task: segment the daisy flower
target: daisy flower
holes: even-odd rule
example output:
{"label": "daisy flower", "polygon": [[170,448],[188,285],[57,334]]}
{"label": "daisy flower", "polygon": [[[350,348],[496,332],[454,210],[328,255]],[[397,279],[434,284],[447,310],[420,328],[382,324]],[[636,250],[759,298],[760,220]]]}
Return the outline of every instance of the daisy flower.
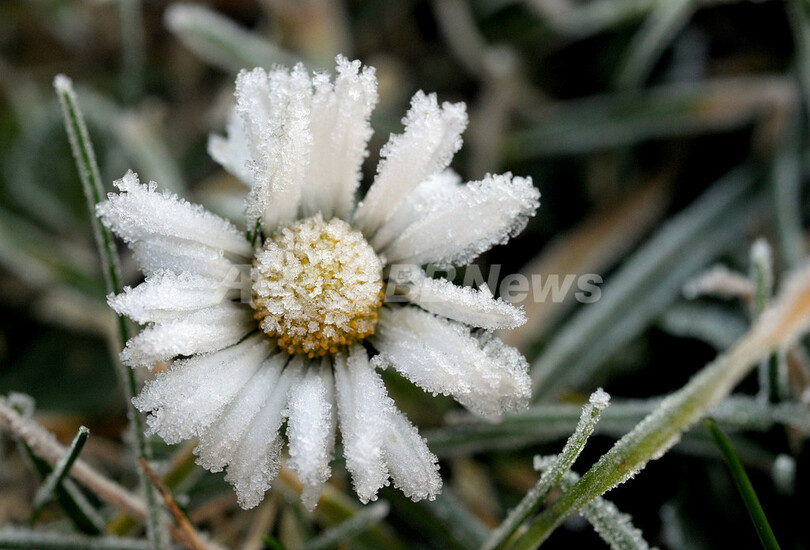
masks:
{"label": "daisy flower", "polygon": [[[236,104],[224,136],[212,136],[208,147],[214,159],[249,186],[246,202],[247,232],[240,231],[233,223],[126,174],[98,210],[102,222],[130,246],[146,281],[108,299],[113,310],[147,326],[122,350],[121,361],[134,368],[172,360],[171,366],[146,384],[134,403],[147,417],[149,431],[171,444],[197,437],[197,463],[214,472],[224,470],[243,508],[257,506],[281,468],[284,424],[289,456],[286,464],[301,480],[303,504],[313,509],[329,476],[338,426],[348,471],[361,502],[374,500],[379,489],[391,482],[413,500],[435,497],[442,487],[437,460],[412,424],[388,396],[378,369],[393,368],[428,392],[450,395],[475,414],[492,417],[527,404],[530,388],[526,359],[491,333],[523,324],[524,312],[489,293],[427,276],[420,265],[464,266],[481,253],[521,231],[538,206],[539,194],[529,179],[503,174],[464,184],[448,168],[467,122],[464,103],[439,105],[435,96],[417,92],[403,121],[404,133],[392,136],[382,150],[376,177],[361,203],[354,203],[371,131],[370,116],[378,97],[374,69],[338,56],[335,80],[325,73],[308,74],[304,67],[244,70],[236,80]],[[393,277],[405,265],[411,266],[409,277]]]}

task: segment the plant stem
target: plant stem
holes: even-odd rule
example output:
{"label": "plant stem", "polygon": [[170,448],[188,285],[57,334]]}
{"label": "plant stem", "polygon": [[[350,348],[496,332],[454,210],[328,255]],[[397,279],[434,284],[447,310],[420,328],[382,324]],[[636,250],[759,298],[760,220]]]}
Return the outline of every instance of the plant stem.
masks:
{"label": "plant stem", "polygon": [[[103,189],[99,170],[92,144],[70,78],[60,74],[53,81],[62,109],[68,136],[86,197],[94,234],[102,263],[108,293],[120,293],[123,289],[120,267],[117,251],[111,234],[100,222],[95,214],[96,205],[103,199]],[[151,456],[151,448],[148,440],[144,434],[144,421],[142,415],[133,406],[131,400],[137,394],[134,370],[125,367],[115,360],[125,391],[131,430],[135,439],[137,456],[149,460]],[[147,529],[154,548],[160,549],[166,546],[160,519],[161,514],[156,491],[148,481],[140,468],[138,468],[141,485],[146,495],[147,513]],[[122,349],[123,343],[131,337],[129,326],[124,318],[118,315],[118,349]]]}
{"label": "plant stem", "polygon": [[735,485],[741,496],[763,546],[767,550],[780,550],[779,546],[751,483],[728,437],[720,429],[712,419],[706,419],[704,422],[721,451]]}

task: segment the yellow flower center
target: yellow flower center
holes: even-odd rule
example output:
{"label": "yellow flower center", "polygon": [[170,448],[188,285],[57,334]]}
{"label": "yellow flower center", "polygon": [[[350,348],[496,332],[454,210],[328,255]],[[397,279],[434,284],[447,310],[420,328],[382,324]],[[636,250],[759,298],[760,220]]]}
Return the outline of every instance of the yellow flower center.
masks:
{"label": "yellow flower center", "polygon": [[382,262],[360,232],[353,230],[344,220],[334,219],[325,222],[319,214],[281,229],[272,236],[255,256],[252,272],[252,306],[261,329],[269,336],[277,339],[278,345],[291,354],[304,354],[311,358],[335,353],[341,348],[362,340],[374,332],[383,296]]}

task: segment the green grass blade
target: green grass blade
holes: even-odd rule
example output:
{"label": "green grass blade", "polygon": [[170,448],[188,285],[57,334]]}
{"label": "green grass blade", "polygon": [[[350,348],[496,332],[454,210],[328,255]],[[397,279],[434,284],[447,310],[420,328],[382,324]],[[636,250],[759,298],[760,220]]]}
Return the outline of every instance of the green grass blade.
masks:
{"label": "green grass blade", "polygon": [[741,496],[763,546],[767,550],[779,550],[779,546],[769,524],[751,483],[728,437],[720,429],[712,419],[705,419],[704,423],[711,433],[717,445],[721,451],[735,485]]}
{"label": "green grass blade", "polygon": [[[795,66],[801,86],[806,111],[810,111],[810,4],[805,0],[788,0],[787,5],[787,13],[795,45],[796,57]],[[805,125],[807,121],[805,116]]]}
{"label": "green grass blade", "polygon": [[676,35],[688,22],[696,8],[696,0],[665,0],[657,4],[634,37],[620,66],[616,80],[616,87],[620,89],[630,89],[641,85],[649,75],[661,54]]}
{"label": "green grass blade", "polygon": [[73,440],[66,455],[55,466],[53,470],[44,481],[34,497],[32,516],[36,516],[44,505],[53,497],[56,489],[60,486],[70,470],[73,464],[78,457],[85,443],[89,436],[90,431],[85,426],[81,426]]}
{"label": "green grass blade", "polygon": [[262,536],[262,540],[267,547],[272,550],[286,550],[286,547],[279,541],[274,537],[270,535],[264,534]]}
{"label": "green grass blade", "polygon": [[507,543],[520,526],[539,508],[553,487],[557,485],[582,451],[588,439],[593,432],[601,413],[609,405],[609,396],[601,389],[591,395],[590,402],[583,407],[580,419],[573,433],[567,441],[563,449],[553,462],[547,467],[534,487],[530,489],[521,501],[492,533],[483,546],[481,550],[492,550],[505,548]]}
{"label": "green grass blade", "polygon": [[[67,516],[80,532],[89,535],[98,535],[104,531],[104,522],[74,483],[67,479],[55,488],[55,497]],[[19,440],[21,451],[28,459],[41,480],[45,480],[53,472],[49,463],[41,458],[23,441]]]}
{"label": "green grass blade", "polygon": [[[102,182],[92,143],[70,79],[60,73],[54,80],[54,86],[62,108],[66,129],[87,201],[88,209],[102,264],[108,293],[120,293],[123,289],[118,255],[112,235],[100,222],[95,214],[96,206],[104,198]],[[145,428],[143,417],[130,401],[137,395],[134,371],[115,361],[125,390],[125,398],[128,404],[131,427],[136,443],[137,456],[149,460],[151,456],[150,444],[144,433]],[[141,472],[140,477],[141,485],[146,495],[147,512],[147,529],[155,550],[164,548],[168,543],[161,520],[161,510],[156,490]],[[118,315],[119,349],[123,347],[123,343],[131,337],[129,325],[123,317]]]}
{"label": "green grass blade", "polygon": [[[650,550],[650,546],[644,539],[640,530],[634,526],[629,515],[621,513],[613,503],[601,497],[599,497],[582,508],[582,516],[588,521],[603,540],[610,546],[611,550]],[[561,479],[559,486],[564,491],[570,490],[581,477],[573,471],[567,471]],[[534,467],[538,470],[544,470],[550,467],[553,462],[554,457],[542,457],[536,456],[534,460]]]}
{"label": "green grass blade", "polygon": [[[424,431],[425,436],[431,449],[440,457],[447,457],[498,450],[522,448],[560,440],[571,434],[581,414],[581,407],[575,404],[551,403],[540,403],[531,406],[528,410],[506,416],[501,422],[495,424],[471,419]],[[801,431],[810,431],[810,411],[799,403],[785,401],[777,404],[770,404],[761,399],[745,396],[731,396],[718,405],[712,414],[724,429],[733,431],[750,430],[765,432],[777,425],[789,426]],[[596,433],[618,438],[625,434],[659,406],[663,399],[657,397],[644,400],[616,400],[603,412],[599,423],[596,427]]]}

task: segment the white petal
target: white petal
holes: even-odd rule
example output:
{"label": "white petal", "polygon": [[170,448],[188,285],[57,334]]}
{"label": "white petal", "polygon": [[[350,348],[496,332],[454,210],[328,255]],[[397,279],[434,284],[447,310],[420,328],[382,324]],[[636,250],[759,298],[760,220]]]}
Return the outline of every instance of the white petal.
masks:
{"label": "white petal", "polygon": [[248,186],[253,187],[253,173],[250,167],[252,159],[245,128],[241,118],[234,108],[229,114],[226,130],[227,137],[210,134],[208,144],[208,151],[212,158],[226,170],[235,176]]}
{"label": "white petal", "polygon": [[406,377],[427,391],[450,395],[470,410],[487,418],[528,405],[529,394],[528,364],[521,354],[489,335],[481,339],[474,337],[465,325],[442,319],[413,307],[381,308],[379,325],[370,341],[381,352],[374,361],[381,366],[390,364]]}
{"label": "white petal", "polygon": [[[217,280],[185,273],[178,275],[172,272],[160,272],[147,276],[146,280],[135,288],[125,287],[122,294],[108,296],[108,303],[113,310],[140,323],[173,321],[186,316],[189,312],[221,304],[239,297],[238,280]],[[239,273],[234,269],[234,276]]]}
{"label": "white petal", "polygon": [[370,67],[362,67],[359,61],[348,61],[343,55],[336,58],[338,74],[333,85],[327,74],[316,74],[313,79],[315,91],[312,101],[311,125],[313,138],[310,171],[303,192],[304,213],[308,216],[321,211],[325,219],[335,216],[347,219],[354,206],[354,196],[360,181],[362,161],[368,156],[367,143],[372,133],[370,122],[371,113],[377,102],[377,82],[374,69]]}
{"label": "white petal", "polygon": [[302,376],[303,360],[296,356],[285,369],[262,408],[251,422],[234,454],[230,457],[225,480],[232,484],[237,495],[237,501],[242,508],[247,509],[255,507],[262,499],[280,470],[282,441],[279,433],[287,405],[289,388]]}
{"label": "white petal", "polygon": [[[526,323],[526,317],[524,311],[499,298],[495,299],[485,284],[478,290],[468,287],[458,286],[447,280],[429,278],[423,271],[411,269],[409,280],[403,284],[407,289],[406,299],[432,313],[473,326],[492,330],[499,329],[511,329]],[[402,285],[397,281],[397,287]]]}
{"label": "white petal", "polygon": [[358,345],[351,348],[348,358],[341,352],[334,357],[333,363],[339,420],[347,468],[352,476],[354,488],[361,502],[366,503],[377,499],[377,491],[388,483],[388,469],[386,465],[383,447],[391,408],[393,407],[380,377],[369,364],[368,357],[363,347]]}
{"label": "white petal", "polygon": [[273,347],[263,334],[248,338],[234,346],[209,354],[197,356],[184,360],[177,361],[166,371],[159,374],[155,380],[147,381],[142,391],[133,401],[136,407],[143,412],[149,412],[147,419],[149,434],[157,434],[171,444],[199,435],[231,401],[259,367],[265,357],[271,353]]}
{"label": "white petal", "polygon": [[489,361],[490,368],[495,368],[500,374],[501,385],[498,392],[500,396],[498,407],[501,412],[516,411],[527,408],[531,394],[531,380],[528,373],[529,366],[524,356],[515,348],[506,344],[492,333],[484,331],[474,335]]}
{"label": "white petal", "polygon": [[410,263],[418,265],[434,263],[444,267],[452,265],[464,265],[496,244],[502,244],[522,230],[539,205],[539,192],[533,186],[530,178],[513,177],[510,173],[499,175],[489,175],[483,180],[459,187],[451,200],[438,203],[423,217],[411,225],[388,246],[382,250],[389,263]]}
{"label": "white petal", "polygon": [[303,487],[301,498],[304,506],[312,512],[320,498],[324,484],[331,475],[330,463],[335,442],[336,410],[334,403],[334,384],[331,367],[328,359],[324,359],[321,365],[313,364],[309,365],[306,375],[293,387],[290,393],[287,433],[290,457],[287,466],[298,475]]}
{"label": "white petal", "polygon": [[[289,356],[282,352],[268,356],[254,372],[253,376],[245,383],[239,393],[217,419],[200,436],[195,452],[198,456],[197,463],[212,472],[219,472],[228,464],[252,420],[263,406],[277,384],[283,369],[289,360]],[[268,341],[263,333],[257,336]]]}
{"label": "white petal", "polygon": [[455,195],[457,189],[461,184],[461,177],[451,169],[447,169],[429,178],[418,185],[414,191],[410,193],[389,219],[379,228],[369,242],[375,250],[382,250],[412,224],[428,213],[435,204],[450,201]]}
{"label": "white petal", "polygon": [[299,64],[292,71],[282,68],[275,69],[268,74],[261,68],[242,72],[238,75],[236,83],[237,112],[242,119],[250,148],[254,185],[248,197],[246,212],[249,229],[253,228],[259,219],[266,234],[272,233],[279,224],[289,223],[297,217],[301,199],[302,190],[309,167],[312,138],[310,127],[310,108],[312,92],[311,80],[303,66]]}
{"label": "white petal", "polygon": [[141,271],[148,275],[167,270],[178,274],[186,272],[203,277],[220,280],[230,279],[234,277],[234,270],[240,269],[224,257],[222,249],[214,249],[204,245],[170,237],[152,237],[147,240],[132,243],[133,255],[136,263]]}
{"label": "white petal", "polygon": [[419,434],[416,428],[405,416],[401,411],[392,408],[389,419],[389,428],[384,445],[386,459],[394,485],[403,492],[405,496],[417,501],[425,499],[434,500],[437,494],[441,491],[442,481],[439,472],[438,458],[428,448],[426,442]]}
{"label": "white petal", "polygon": [[367,195],[358,207],[355,217],[355,225],[364,231],[365,235],[372,235],[385,221],[391,217],[401,202],[419,183],[445,169],[462,144],[460,136],[468,122],[465,105],[446,103],[439,107],[435,94],[427,95],[420,91],[411,99],[411,106],[403,121],[405,129],[402,135],[393,135],[383,148],[377,176]]}
{"label": "white petal", "polygon": [[151,367],[154,363],[171,359],[177,356],[187,356],[220,350],[237,342],[257,326],[248,307],[228,303],[192,312],[182,319],[163,324],[150,326],[128,341],[120,356],[122,362],[130,367],[143,366]]}
{"label": "white petal", "polygon": [[140,184],[135,173],[129,170],[123,178],[114,182],[121,192],[108,194],[108,200],[97,205],[97,212],[103,223],[126,242],[131,243],[147,240],[156,236],[170,237],[198,243],[243,257],[249,257],[252,253],[252,248],[245,238],[230,222],[207,211],[201,206],[195,205],[166,192],[160,193],[156,191],[156,184],[152,181],[148,186]]}

